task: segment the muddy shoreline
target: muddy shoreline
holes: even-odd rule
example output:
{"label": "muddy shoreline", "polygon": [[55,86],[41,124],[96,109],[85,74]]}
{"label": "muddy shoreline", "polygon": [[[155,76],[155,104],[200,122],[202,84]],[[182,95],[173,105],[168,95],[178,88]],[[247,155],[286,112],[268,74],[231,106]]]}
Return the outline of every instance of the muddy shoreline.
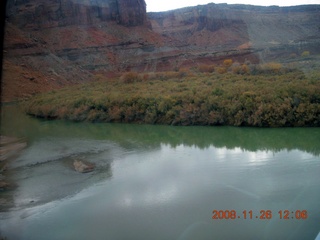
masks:
{"label": "muddy shoreline", "polygon": [[18,138],[6,136],[1,135],[0,138],[0,192],[5,191],[12,189],[15,186],[6,179],[6,173],[8,165],[9,162],[13,160],[19,155],[22,150],[26,148],[27,144],[26,139],[22,138]]}

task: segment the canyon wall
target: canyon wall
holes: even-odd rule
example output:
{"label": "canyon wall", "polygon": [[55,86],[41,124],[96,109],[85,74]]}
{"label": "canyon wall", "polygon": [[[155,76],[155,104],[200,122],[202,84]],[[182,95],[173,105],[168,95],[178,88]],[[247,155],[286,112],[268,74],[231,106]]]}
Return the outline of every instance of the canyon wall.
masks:
{"label": "canyon wall", "polygon": [[146,13],[146,4],[144,0],[8,0],[7,8],[4,47],[4,83],[10,83],[10,79],[17,79],[19,87],[30,83],[36,89],[37,85],[59,86],[96,79],[96,75],[115,76],[127,71],[149,72],[156,71],[174,71],[184,68],[190,69],[201,64],[220,64],[226,57],[240,63],[246,62],[255,63],[274,61],[290,61],[307,50],[313,58],[320,55],[320,5],[311,5],[291,7],[261,7],[244,5],[211,4],[185,8],[164,12]]}
{"label": "canyon wall", "polygon": [[281,47],[291,48],[295,46],[300,47],[312,48],[312,51],[319,53],[319,48],[314,46],[319,45],[320,35],[320,5],[310,5],[290,7],[264,7],[245,5],[209,4],[185,8],[171,11],[156,13],[149,13],[149,17],[154,31],[174,39],[189,46],[205,50],[209,49],[211,50],[220,51],[236,49],[254,48],[267,49]]}
{"label": "canyon wall", "polygon": [[7,17],[9,21],[20,27],[36,28],[41,29],[49,27],[57,27],[73,25],[91,25],[106,21],[115,21],[125,26],[135,26],[147,24],[146,5],[144,0],[8,0],[7,9]]}

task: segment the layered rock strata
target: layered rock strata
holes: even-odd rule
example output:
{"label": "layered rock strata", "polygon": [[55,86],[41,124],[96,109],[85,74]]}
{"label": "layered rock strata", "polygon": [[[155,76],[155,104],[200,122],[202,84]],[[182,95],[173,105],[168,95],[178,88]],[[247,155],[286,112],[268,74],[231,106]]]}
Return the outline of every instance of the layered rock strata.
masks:
{"label": "layered rock strata", "polygon": [[[47,86],[44,90],[79,82],[95,79],[97,75],[112,76],[128,71],[150,72],[155,71],[169,71],[195,67],[201,64],[218,64],[231,57],[234,61],[255,63],[273,61],[288,61],[306,51],[313,57],[320,53],[320,5],[313,5],[290,7],[260,7],[244,5],[211,4],[156,13],[146,13],[145,0],[8,0],[4,48],[4,86],[8,89],[12,88],[8,79],[21,79],[18,85],[41,90],[40,86]],[[14,94],[21,97],[19,93]]]}

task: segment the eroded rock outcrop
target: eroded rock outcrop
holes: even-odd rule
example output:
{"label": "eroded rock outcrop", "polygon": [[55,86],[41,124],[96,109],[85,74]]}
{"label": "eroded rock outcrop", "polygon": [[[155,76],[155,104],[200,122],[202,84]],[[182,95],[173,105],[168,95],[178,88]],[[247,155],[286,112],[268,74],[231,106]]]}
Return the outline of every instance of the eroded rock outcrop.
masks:
{"label": "eroded rock outcrop", "polygon": [[125,26],[132,26],[147,25],[146,4],[144,0],[83,0],[79,1],[73,0],[56,0],[52,1],[42,0],[9,0],[7,6],[7,16],[10,22],[21,27],[26,27],[38,29],[42,28],[67,26],[74,25],[83,25],[98,24],[107,21],[115,21]]}
{"label": "eroded rock outcrop", "polygon": [[120,23],[127,26],[134,26],[143,25],[147,23],[146,4],[144,0],[118,0],[118,9],[119,13]]}

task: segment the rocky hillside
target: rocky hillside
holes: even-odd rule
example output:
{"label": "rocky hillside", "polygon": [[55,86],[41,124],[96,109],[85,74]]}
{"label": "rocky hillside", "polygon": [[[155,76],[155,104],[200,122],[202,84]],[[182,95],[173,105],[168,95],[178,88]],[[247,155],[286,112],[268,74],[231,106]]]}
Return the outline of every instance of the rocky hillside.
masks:
{"label": "rocky hillside", "polygon": [[6,11],[6,23],[4,47],[3,96],[2,101],[9,101],[42,91],[56,88],[67,84],[95,80],[99,75],[112,76],[128,71],[137,71],[142,72],[176,70],[201,64],[219,63],[228,57],[236,61],[256,63],[272,60],[288,60],[300,55],[306,50],[312,55],[320,54],[320,5],[313,5],[281,8],[277,7],[259,7],[242,5],[211,4],[157,13],[147,13],[145,0],[8,0]]}

